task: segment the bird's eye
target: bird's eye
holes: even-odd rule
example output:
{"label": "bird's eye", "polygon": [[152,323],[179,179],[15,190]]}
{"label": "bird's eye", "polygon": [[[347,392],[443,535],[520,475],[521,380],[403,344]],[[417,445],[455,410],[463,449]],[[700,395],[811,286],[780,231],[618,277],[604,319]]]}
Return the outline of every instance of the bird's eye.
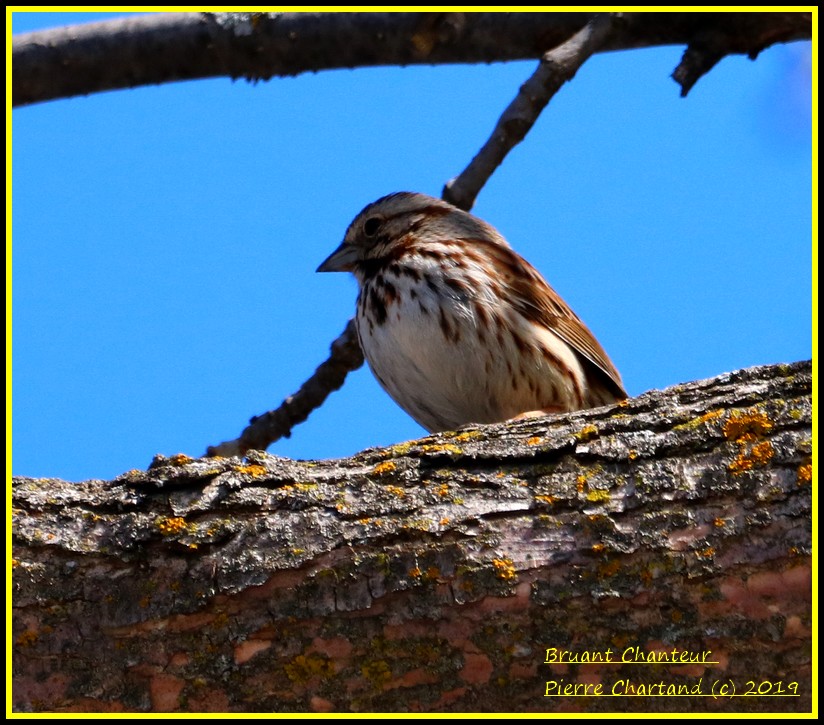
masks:
{"label": "bird's eye", "polygon": [[368,237],[375,235],[377,231],[380,226],[381,220],[376,217],[370,217],[364,222],[363,226],[363,230],[364,234]]}

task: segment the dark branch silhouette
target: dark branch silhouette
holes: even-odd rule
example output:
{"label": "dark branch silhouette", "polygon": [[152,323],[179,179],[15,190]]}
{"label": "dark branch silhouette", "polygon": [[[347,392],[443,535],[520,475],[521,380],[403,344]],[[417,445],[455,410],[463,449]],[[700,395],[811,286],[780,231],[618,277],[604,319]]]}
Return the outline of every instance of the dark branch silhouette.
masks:
{"label": "dark branch silhouette", "polygon": [[501,116],[489,139],[463,172],[445,185],[442,196],[447,201],[465,210],[471,209],[479,192],[513,147],[523,140],[551,99],[564,83],[572,79],[581,65],[607,41],[613,28],[614,19],[609,15],[595,17],[580,31],[567,41],[545,54],[535,72],[521,87],[517,95]]}
{"label": "dark branch silhouette", "polygon": [[301,387],[294,395],[288,397],[277,409],[252,418],[249,425],[237,439],[210,446],[206,451],[206,456],[241,456],[250,450],[263,450],[280,438],[290,436],[292,428],[306,419],[312,411],[322,405],[328,395],[342,386],[348,373],[360,367],[364,359],[358,340],[354,320],[350,320],[342,334],[332,343],[330,356]]}
{"label": "dark branch silhouette", "polygon": [[[23,34],[13,37],[12,64],[12,98],[15,106],[115,89],[219,76],[257,80],[327,69],[387,65],[474,63],[540,58],[548,51],[569,39],[594,17],[594,13],[428,13],[173,13],[132,17]],[[698,49],[712,37],[713,54],[745,54],[752,57],[773,43],[811,38],[812,13],[793,12],[737,13],[669,13],[627,13],[622,28],[600,50],[607,51],[676,44]],[[707,64],[688,62],[687,79],[699,77]]]}

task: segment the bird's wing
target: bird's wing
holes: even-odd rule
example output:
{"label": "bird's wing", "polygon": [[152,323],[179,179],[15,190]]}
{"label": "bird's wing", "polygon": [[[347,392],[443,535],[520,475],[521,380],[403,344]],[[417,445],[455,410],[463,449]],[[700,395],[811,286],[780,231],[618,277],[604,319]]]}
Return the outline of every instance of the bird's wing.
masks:
{"label": "bird's wing", "polygon": [[511,249],[493,244],[487,244],[487,253],[493,255],[504,278],[500,280],[509,287],[514,306],[525,318],[549,328],[570,346],[578,354],[606,376],[609,387],[618,395],[623,397],[627,396],[619,373],[598,341],[587,327],[535,268]]}

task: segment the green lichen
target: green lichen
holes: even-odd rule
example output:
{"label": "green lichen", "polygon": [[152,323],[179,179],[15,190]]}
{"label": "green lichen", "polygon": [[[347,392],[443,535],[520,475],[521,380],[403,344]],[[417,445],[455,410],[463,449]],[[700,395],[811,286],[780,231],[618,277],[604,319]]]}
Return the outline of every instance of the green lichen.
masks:
{"label": "green lichen", "polygon": [[584,427],[580,430],[574,433],[574,437],[580,442],[585,442],[593,439],[598,436],[598,430],[596,426],[590,424]]}
{"label": "green lichen", "polygon": [[362,675],[366,680],[370,682],[375,689],[380,689],[392,680],[392,673],[389,664],[384,660],[373,660],[363,664],[360,669]]}
{"label": "green lichen", "polygon": [[289,663],[284,666],[286,674],[290,681],[296,684],[304,684],[314,679],[318,678],[323,679],[331,677],[335,674],[334,666],[327,657],[314,652],[307,655],[298,655]]}
{"label": "green lichen", "polygon": [[417,445],[417,441],[410,441],[394,445],[386,449],[392,458],[393,457],[405,456]]}
{"label": "green lichen", "polygon": [[685,423],[679,424],[673,427],[673,430],[694,430],[709,422],[717,419],[723,416],[724,411],[720,409],[715,409],[696,417]]}

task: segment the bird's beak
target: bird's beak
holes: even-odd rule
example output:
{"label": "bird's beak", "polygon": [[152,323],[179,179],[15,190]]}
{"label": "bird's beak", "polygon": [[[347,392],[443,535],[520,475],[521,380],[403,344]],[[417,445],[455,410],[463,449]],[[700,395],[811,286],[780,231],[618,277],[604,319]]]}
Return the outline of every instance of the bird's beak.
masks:
{"label": "bird's beak", "polygon": [[316,272],[328,272],[349,271],[353,270],[358,259],[358,253],[356,248],[343,242],[317,269]]}

